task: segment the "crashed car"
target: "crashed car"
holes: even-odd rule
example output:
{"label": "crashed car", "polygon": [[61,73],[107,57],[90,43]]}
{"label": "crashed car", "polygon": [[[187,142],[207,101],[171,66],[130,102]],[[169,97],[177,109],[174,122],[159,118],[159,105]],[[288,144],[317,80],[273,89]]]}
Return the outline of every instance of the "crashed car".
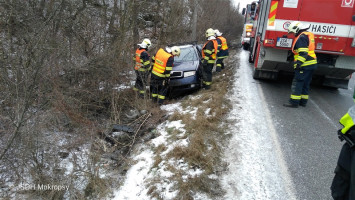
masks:
{"label": "crashed car", "polygon": [[180,48],[181,52],[180,57],[174,57],[174,63],[173,68],[170,75],[169,94],[170,98],[172,96],[184,94],[193,91],[197,90],[201,88],[202,67],[201,60],[202,55],[201,54],[201,46],[194,44],[188,44],[184,45],[175,45]]}

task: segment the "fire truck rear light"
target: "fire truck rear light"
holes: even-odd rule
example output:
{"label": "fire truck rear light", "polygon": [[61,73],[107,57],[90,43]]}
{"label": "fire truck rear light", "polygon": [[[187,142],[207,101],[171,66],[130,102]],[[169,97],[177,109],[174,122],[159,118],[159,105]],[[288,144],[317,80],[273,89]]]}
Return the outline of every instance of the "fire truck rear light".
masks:
{"label": "fire truck rear light", "polygon": [[274,44],[274,40],[272,39],[265,39],[265,44]]}

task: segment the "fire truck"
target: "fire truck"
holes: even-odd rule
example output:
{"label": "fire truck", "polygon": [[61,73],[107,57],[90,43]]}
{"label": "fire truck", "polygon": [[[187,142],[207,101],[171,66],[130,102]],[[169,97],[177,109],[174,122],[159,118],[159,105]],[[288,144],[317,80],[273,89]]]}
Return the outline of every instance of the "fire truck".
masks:
{"label": "fire truck", "polygon": [[243,31],[241,39],[241,44],[244,50],[248,50],[250,46],[250,39],[252,36],[252,32],[253,24],[244,24],[244,26]]}
{"label": "fire truck", "polygon": [[276,79],[284,73],[293,73],[293,68],[291,64],[293,60],[293,54],[291,51],[292,43],[295,38],[287,34],[288,26],[294,21],[299,21],[303,24],[309,27],[308,31],[314,33],[318,67],[314,73],[313,80],[323,85],[336,88],[343,88],[347,89],[349,80],[352,74],[355,70],[355,19],[354,0],[260,0],[257,5],[253,27],[253,36],[250,42],[250,47],[249,62],[254,63],[254,68],[253,77],[256,79]]}
{"label": "fire truck", "polygon": [[242,46],[244,50],[248,50],[250,46],[250,38],[253,37],[252,33],[253,28],[253,24],[255,17],[256,12],[255,14],[256,9],[257,1],[255,1],[250,4],[247,4],[246,8],[243,8],[242,14],[244,17],[244,23],[243,32],[241,38],[241,46]]}

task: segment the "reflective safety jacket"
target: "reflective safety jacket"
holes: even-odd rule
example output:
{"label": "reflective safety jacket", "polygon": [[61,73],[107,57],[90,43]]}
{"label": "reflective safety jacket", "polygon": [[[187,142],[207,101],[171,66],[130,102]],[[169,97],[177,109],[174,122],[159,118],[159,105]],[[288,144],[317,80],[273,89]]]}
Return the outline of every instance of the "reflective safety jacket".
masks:
{"label": "reflective safety jacket", "polygon": [[294,62],[302,67],[317,64],[317,59],[316,55],[314,51],[315,49],[315,45],[314,34],[310,32],[302,32],[294,41],[292,47],[292,51],[294,54]]}
{"label": "reflective safety jacket", "polygon": [[172,70],[173,62],[170,61],[173,60],[173,55],[165,51],[164,49],[160,48],[156,54],[154,58],[155,60],[152,71],[152,74],[162,78],[169,78],[170,76],[170,71]]}
{"label": "reflective safety jacket", "polygon": [[202,59],[205,60],[205,63],[212,64],[214,64],[217,57],[218,44],[216,40],[214,39],[210,40],[208,40],[204,45],[202,49]]}
{"label": "reflective safety jacket", "polygon": [[136,51],[134,59],[135,61],[135,65],[134,69],[138,71],[150,71],[151,66],[150,65],[150,57],[146,49],[142,48],[138,48]]}
{"label": "reflective safety jacket", "polygon": [[216,37],[221,40],[220,50],[227,50],[228,48],[227,41],[224,37],[220,36]]}
{"label": "reflective safety jacket", "polygon": [[355,105],[353,105],[348,111],[340,120],[339,122],[345,127],[340,131],[344,134],[347,133],[348,130],[355,125],[354,123],[355,117]]}
{"label": "reflective safety jacket", "polygon": [[350,146],[351,142],[354,144],[354,135],[353,130],[354,132],[355,110],[355,105],[353,105],[348,111],[340,120],[340,123],[345,127],[341,131],[342,134],[348,134],[347,140],[350,140],[350,143],[347,141],[343,146],[339,155],[337,166],[334,172],[336,174],[333,180],[331,187],[332,195],[333,199],[338,200],[355,200],[355,148]]}
{"label": "reflective safety jacket", "polygon": [[229,54],[228,49],[227,41],[224,37],[220,36],[219,35],[216,39],[218,44],[217,57],[217,59],[223,59],[227,57],[228,57]]}

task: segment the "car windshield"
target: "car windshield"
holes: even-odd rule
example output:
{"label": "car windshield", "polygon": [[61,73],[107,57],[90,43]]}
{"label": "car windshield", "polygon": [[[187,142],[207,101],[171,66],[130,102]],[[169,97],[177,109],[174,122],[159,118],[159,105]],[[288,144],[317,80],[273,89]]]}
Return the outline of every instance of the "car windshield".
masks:
{"label": "car windshield", "polygon": [[189,46],[189,47],[180,48],[181,52],[179,57],[175,56],[174,58],[174,62],[179,62],[194,61],[198,60],[198,58],[195,50],[193,46]]}

